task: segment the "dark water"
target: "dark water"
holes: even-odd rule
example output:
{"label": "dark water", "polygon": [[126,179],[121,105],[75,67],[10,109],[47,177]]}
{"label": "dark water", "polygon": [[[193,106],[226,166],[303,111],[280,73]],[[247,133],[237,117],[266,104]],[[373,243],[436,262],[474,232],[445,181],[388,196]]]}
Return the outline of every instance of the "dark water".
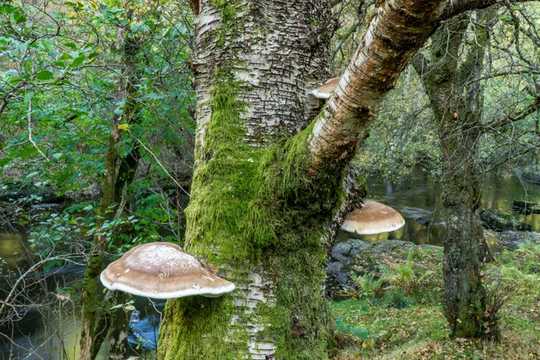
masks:
{"label": "dark water", "polygon": [[[42,305],[35,304],[20,312],[20,316],[14,316],[14,311],[4,311],[0,316],[14,317],[12,322],[0,321],[0,360],[24,359],[65,360],[79,360],[80,321],[78,305],[71,298],[68,289],[73,286],[73,281],[81,278],[84,270],[81,266],[68,265],[47,274],[28,274],[28,280],[20,284],[18,288],[35,281],[29,279],[44,278],[42,291],[33,292],[36,298],[29,299],[19,295],[17,302],[28,304],[34,302]],[[155,358],[161,313],[164,302],[155,302],[135,296],[129,305],[135,309],[131,314],[128,339],[132,354],[139,359]],[[28,268],[29,258],[27,243],[24,235],[16,233],[0,233],[0,300],[4,300],[14,281]],[[108,359],[104,354],[99,354],[98,360]]]}
{"label": "dark water", "polygon": [[[0,360],[9,359],[45,359],[50,360],[63,359],[78,360],[78,347],[80,327],[77,308],[70,300],[59,297],[49,310],[32,313],[16,326],[19,333],[12,336],[15,344],[11,344],[0,336]],[[371,236],[370,240],[380,240],[392,238],[412,241],[418,243],[440,243],[442,227],[438,225],[437,201],[440,189],[434,180],[419,173],[399,184],[393,184],[370,181],[369,197],[383,202],[403,212],[407,222],[403,228],[395,232]],[[522,180],[519,171],[508,174],[486,178],[482,184],[482,207],[491,208],[511,213],[513,200],[526,200],[540,204],[540,186],[528,183]],[[157,342],[161,308],[162,304],[156,304],[142,298],[135,298],[133,305],[137,309],[133,313],[130,324],[129,342],[134,352],[142,358],[153,358]],[[24,237],[20,234],[0,232],[0,258],[4,271],[13,271],[28,258]],[[517,215],[520,221],[531,225],[535,231],[540,232],[540,215]],[[423,224],[423,219],[428,216],[433,218],[429,225]]]}
{"label": "dark water", "polygon": [[[438,201],[440,193],[440,187],[434,179],[422,174],[415,174],[399,184],[384,183],[375,181],[369,182],[369,197],[391,206],[400,211],[406,220],[406,225],[396,232],[370,236],[367,240],[375,240],[396,239],[410,241],[417,243],[425,243],[441,245],[442,233],[444,231],[439,214],[440,205]],[[492,175],[483,179],[481,187],[482,196],[481,201],[481,208],[494,209],[513,215],[520,222],[530,225],[533,231],[540,232],[540,214],[522,215],[512,212],[512,205],[514,200],[523,200],[540,204],[540,185],[529,183],[522,178],[520,170],[499,175]],[[428,225],[424,223],[424,219],[432,219]]]}

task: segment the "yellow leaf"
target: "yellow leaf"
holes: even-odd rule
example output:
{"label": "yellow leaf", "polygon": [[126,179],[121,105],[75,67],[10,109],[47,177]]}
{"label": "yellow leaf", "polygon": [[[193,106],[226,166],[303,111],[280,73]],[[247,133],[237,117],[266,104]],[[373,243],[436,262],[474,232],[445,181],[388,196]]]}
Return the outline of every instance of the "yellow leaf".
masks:
{"label": "yellow leaf", "polygon": [[125,130],[125,131],[129,130],[129,124],[125,123],[121,124],[119,124],[118,127],[119,130]]}

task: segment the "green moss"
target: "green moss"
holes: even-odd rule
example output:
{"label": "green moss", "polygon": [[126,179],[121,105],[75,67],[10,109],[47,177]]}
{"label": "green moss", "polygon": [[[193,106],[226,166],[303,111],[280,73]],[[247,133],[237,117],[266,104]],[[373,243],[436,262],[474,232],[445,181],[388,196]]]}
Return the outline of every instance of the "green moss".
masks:
{"label": "green moss", "polygon": [[[239,282],[245,282],[251,265],[256,262],[263,247],[273,240],[274,235],[265,208],[258,204],[258,195],[261,186],[258,163],[264,149],[254,149],[244,142],[245,131],[241,117],[245,106],[238,100],[241,84],[225,71],[217,71],[211,96],[212,115],[204,139],[204,150],[199,156],[200,162],[194,174],[190,204],[186,211],[187,222],[186,249],[218,268],[228,270],[228,276]],[[180,300],[168,303],[166,319],[175,319],[165,324],[159,346],[166,359],[238,359],[247,347],[247,332],[241,327],[229,332],[232,313],[237,313],[232,305],[232,296],[216,299]]]}
{"label": "green moss", "polygon": [[190,250],[206,258],[212,263],[229,263],[233,261],[253,261],[260,253],[260,249],[274,239],[275,235],[272,230],[272,224],[265,209],[260,202],[258,196],[261,186],[258,164],[264,150],[251,148],[243,139],[245,132],[240,116],[243,110],[243,104],[237,100],[241,85],[226,74],[218,74],[212,94],[212,117],[205,136],[205,145],[201,163],[195,171],[190,205],[186,211],[188,222],[188,231],[186,235],[189,242]]}
{"label": "green moss", "polygon": [[[335,207],[336,190],[339,177],[311,179],[307,174],[307,141],[310,128],[282,145],[265,148],[255,148],[244,142],[245,130],[241,116],[245,106],[239,100],[243,85],[226,72],[216,72],[211,98],[212,115],[204,139],[204,149],[200,156],[200,163],[194,174],[190,205],[186,211],[187,219],[186,250],[206,260],[213,266],[226,271],[237,282],[242,283],[255,266],[262,266],[270,277],[277,280],[274,290],[275,302],[271,305],[260,305],[253,314],[242,315],[267,325],[263,337],[273,339],[277,346],[277,358],[290,359],[326,359],[330,326],[330,318],[322,287],[324,282],[326,247],[320,242],[323,226]],[[211,359],[215,351],[211,341],[193,339],[197,351],[180,344],[178,339],[185,339],[189,331],[190,337],[201,337],[207,329],[213,329],[208,338],[223,339],[223,333],[227,331],[233,312],[229,295],[222,300],[203,299],[196,303],[181,301],[169,302],[166,318],[175,322],[165,322],[160,348],[166,349],[167,359],[196,359],[202,354]],[[221,343],[217,348],[237,355],[232,344],[245,350],[247,346],[247,332],[238,330],[228,334],[228,344]],[[196,310],[201,321],[207,314],[214,320],[203,328],[184,321],[189,307],[202,305],[212,309]],[[323,181],[329,186],[322,188],[316,181]]]}
{"label": "green moss", "polygon": [[[240,349],[234,347],[238,345],[229,341],[231,334],[224,325],[230,321],[230,314],[234,311],[231,297],[224,297],[213,299],[198,297],[192,297],[177,300],[167,305],[165,312],[165,318],[175,318],[174,326],[167,326],[162,329],[160,341],[160,352],[166,351],[167,359],[213,359],[234,360],[242,358]],[[238,329],[241,335],[243,333],[242,329]]]}
{"label": "green moss", "polygon": [[[332,172],[315,177],[308,174],[308,143],[311,127],[306,129],[293,138],[270,147],[254,147],[245,141],[246,130],[242,116],[246,106],[241,100],[244,92],[249,90],[247,85],[235,80],[232,69],[239,66],[234,58],[226,63],[222,63],[212,76],[213,86],[210,99],[211,115],[198,156],[198,163],[194,174],[190,203],[186,211],[187,227],[185,248],[224,273],[238,284],[247,284],[247,276],[255,269],[264,269],[265,275],[274,281],[273,302],[258,305],[253,313],[234,306],[231,295],[216,299],[181,300],[168,302],[160,342],[160,359],[244,359],[249,335],[241,325],[231,325],[233,313],[235,323],[242,324],[255,321],[266,326],[260,340],[272,340],[277,346],[276,359],[326,359],[332,329],[329,310],[323,294],[326,248],[321,242],[322,232],[336,205],[336,195],[341,176]],[[235,21],[239,4],[221,0],[213,0],[212,4],[221,12],[222,24],[219,30],[217,46],[224,46],[240,27]]]}
{"label": "green moss", "polygon": [[102,295],[103,291],[98,279],[103,266],[103,261],[101,256],[91,256],[86,269],[83,280],[83,296],[84,300],[83,305],[83,318],[93,318],[96,316],[96,312],[101,310],[102,306]]}
{"label": "green moss", "polygon": [[221,48],[223,48],[227,39],[233,37],[238,34],[240,30],[241,24],[238,20],[237,14],[241,5],[239,1],[217,0],[211,0],[210,2],[212,6],[216,8],[220,13],[220,17],[222,22],[222,26],[217,29],[218,32],[216,37],[217,45]]}

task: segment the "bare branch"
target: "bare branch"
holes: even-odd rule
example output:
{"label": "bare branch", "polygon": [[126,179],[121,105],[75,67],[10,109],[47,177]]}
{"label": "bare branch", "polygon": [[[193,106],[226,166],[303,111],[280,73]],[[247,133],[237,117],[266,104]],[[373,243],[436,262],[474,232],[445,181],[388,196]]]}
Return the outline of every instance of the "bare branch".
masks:
{"label": "bare branch", "polygon": [[28,103],[27,120],[28,140],[37,151],[46,161],[50,161],[49,159],[38,146],[34,140],[33,138],[32,121],[32,99],[30,96]]}
{"label": "bare branch", "polygon": [[495,129],[524,119],[539,109],[540,109],[540,97],[538,97],[524,109],[516,113],[508,115],[492,121],[489,123],[482,126],[487,129]]}

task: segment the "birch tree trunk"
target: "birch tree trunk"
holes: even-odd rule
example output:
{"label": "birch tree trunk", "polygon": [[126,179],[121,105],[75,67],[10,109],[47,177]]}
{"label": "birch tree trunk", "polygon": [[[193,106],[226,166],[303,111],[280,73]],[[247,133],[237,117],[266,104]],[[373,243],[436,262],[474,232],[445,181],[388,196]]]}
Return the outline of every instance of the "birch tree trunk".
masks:
{"label": "birch tree trunk", "polygon": [[196,84],[198,97],[197,118],[196,166],[187,217],[186,250],[204,260],[222,275],[236,283],[238,289],[231,295],[214,299],[194,297],[169,301],[165,310],[158,352],[161,359],[325,359],[332,340],[332,323],[324,296],[326,246],[321,236],[339,209],[346,168],[363,132],[374,116],[383,95],[391,88],[407,62],[433,31],[442,8],[440,1],[388,1],[380,8],[364,41],[342,79],[336,94],[324,111],[313,121],[306,116],[307,92],[327,77],[328,43],[333,27],[327,0],[303,0],[287,2],[269,0],[249,1],[203,0],[200,4],[197,28]]}

